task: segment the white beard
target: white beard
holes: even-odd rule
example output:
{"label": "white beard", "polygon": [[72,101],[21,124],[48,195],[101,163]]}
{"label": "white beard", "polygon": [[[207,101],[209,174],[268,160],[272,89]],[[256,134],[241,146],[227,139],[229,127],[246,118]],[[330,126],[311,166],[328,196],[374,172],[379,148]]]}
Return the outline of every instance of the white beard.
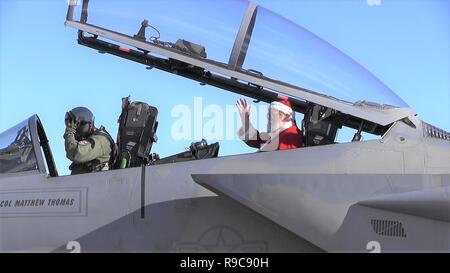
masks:
{"label": "white beard", "polygon": [[272,123],[268,122],[268,133],[261,133],[260,136],[262,140],[267,141],[260,147],[259,151],[274,151],[278,148],[279,142],[279,134],[283,131],[293,126],[293,122],[291,121],[286,122],[281,124],[275,121],[271,124]]}
{"label": "white beard", "polygon": [[270,119],[270,120],[267,124],[267,132],[270,133],[274,132],[278,130],[281,124],[275,119]]}

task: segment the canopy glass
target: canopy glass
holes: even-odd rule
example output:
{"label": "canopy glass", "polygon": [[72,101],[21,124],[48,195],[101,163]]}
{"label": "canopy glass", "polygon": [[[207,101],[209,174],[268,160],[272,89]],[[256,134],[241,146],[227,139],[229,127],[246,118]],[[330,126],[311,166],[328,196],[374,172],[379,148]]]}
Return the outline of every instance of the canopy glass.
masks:
{"label": "canopy glass", "polygon": [[[398,107],[409,107],[406,103],[381,81],[351,58],[330,44],[304,28],[260,6],[255,9],[255,22],[251,32],[247,32],[248,47],[242,67],[231,67],[236,70],[255,70],[260,72],[267,78],[305,89],[351,103],[364,101]],[[174,43],[180,38],[205,47],[207,58],[227,66],[239,36],[239,31],[248,13],[249,2],[244,0],[208,1],[201,0],[191,1],[176,0],[168,1],[155,0],[147,1],[98,1],[90,0],[88,23],[132,36],[137,34],[143,20],[147,19],[150,25],[158,29],[147,28],[147,41],[154,41],[156,36],[161,41]]]}

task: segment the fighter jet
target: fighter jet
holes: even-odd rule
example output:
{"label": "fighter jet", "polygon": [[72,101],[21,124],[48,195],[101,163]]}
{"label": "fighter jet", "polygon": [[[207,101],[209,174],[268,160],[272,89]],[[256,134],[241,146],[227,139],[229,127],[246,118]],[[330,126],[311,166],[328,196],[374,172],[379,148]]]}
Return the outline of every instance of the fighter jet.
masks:
{"label": "fighter jet", "polygon": [[[65,25],[78,31],[78,43],[83,46],[183,77],[264,102],[285,98],[291,102],[296,112],[303,114],[304,147],[291,150],[252,153],[229,156],[218,156],[218,145],[203,145],[208,156],[196,157],[186,152],[140,166],[69,176],[59,176],[57,171],[42,123],[36,115],[0,135],[0,252],[314,252],[450,252],[450,134],[421,120],[414,110],[378,79],[345,54],[307,30],[268,10],[247,1],[215,1],[219,14],[243,15],[238,21],[222,21],[222,26],[234,27],[234,31],[225,33],[234,37],[230,44],[216,35],[200,37],[205,26],[182,20],[186,27],[194,25],[199,32],[196,41],[180,36],[171,41],[156,37],[147,38],[150,24],[146,18],[133,18],[142,22],[134,31],[125,33],[107,26],[88,23],[89,0],[83,0],[79,19],[74,18],[79,8],[77,1],[70,0]],[[356,130],[353,139],[343,143],[337,143],[337,134],[342,127]],[[175,34],[183,30],[177,24],[164,26]],[[361,140],[363,133],[374,135],[377,139]],[[229,12],[232,5],[243,7]],[[213,38],[217,47],[208,46]],[[164,37],[163,25],[159,30]],[[190,14],[193,18],[202,14]],[[158,25],[156,18],[151,24]]]}

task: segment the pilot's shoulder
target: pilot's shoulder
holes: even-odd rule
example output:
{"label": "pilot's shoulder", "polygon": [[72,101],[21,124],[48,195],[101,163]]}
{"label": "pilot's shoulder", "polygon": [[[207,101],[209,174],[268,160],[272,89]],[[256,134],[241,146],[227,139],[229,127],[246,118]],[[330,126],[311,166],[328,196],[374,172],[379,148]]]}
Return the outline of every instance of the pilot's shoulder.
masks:
{"label": "pilot's shoulder", "polygon": [[95,134],[91,135],[88,139],[89,140],[91,140],[97,143],[100,142],[110,143],[109,142],[109,141],[107,137],[101,134]]}
{"label": "pilot's shoulder", "polygon": [[91,139],[94,143],[96,145],[100,145],[104,147],[106,149],[110,149],[110,141],[107,136],[106,136],[102,134],[94,134],[87,139]]}
{"label": "pilot's shoulder", "polygon": [[79,141],[78,140],[78,145],[81,146],[89,146],[94,147],[100,145],[104,142],[108,140],[105,140],[105,137],[97,135],[92,135],[87,138],[87,139]]}

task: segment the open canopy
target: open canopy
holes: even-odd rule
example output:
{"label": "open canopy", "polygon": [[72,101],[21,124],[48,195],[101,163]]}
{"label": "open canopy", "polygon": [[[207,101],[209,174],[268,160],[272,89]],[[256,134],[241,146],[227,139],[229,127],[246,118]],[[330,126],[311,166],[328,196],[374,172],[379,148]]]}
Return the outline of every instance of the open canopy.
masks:
{"label": "open canopy", "polygon": [[[385,126],[415,114],[404,101],[378,79],[352,59],[328,43],[302,27],[270,11],[245,0],[215,1],[206,1],[200,0],[193,2],[179,0],[169,1],[93,1],[84,0],[82,9],[76,9],[75,0],[72,0],[68,10],[66,25],[79,30],[79,43],[93,48],[153,67],[224,89],[266,101],[271,101],[281,96],[289,98],[297,110],[304,113],[308,102],[330,108],[358,119]],[[176,67],[174,60],[184,65],[182,71]],[[178,47],[180,40],[188,42],[182,48]],[[355,124],[361,122],[354,119],[349,126],[355,128]],[[257,89],[245,88],[240,83]],[[73,20],[79,16],[80,20]]]}
{"label": "open canopy", "polygon": [[[302,27],[262,7],[254,5],[245,0],[217,1],[186,1],[180,0],[164,1],[160,0],[142,1],[89,1],[89,23],[132,36],[136,33],[143,19],[148,19],[150,25],[156,28],[160,33],[148,27],[147,38],[158,37],[162,41],[176,42],[179,38],[205,46],[208,59],[226,64],[235,69],[255,70],[261,72],[265,77],[303,88],[352,103],[366,101],[400,107],[408,107],[408,105],[383,83],[359,64],[333,46]],[[245,38],[239,43],[240,30]],[[241,62],[237,61],[241,53]],[[232,54],[236,55],[235,61]]]}

